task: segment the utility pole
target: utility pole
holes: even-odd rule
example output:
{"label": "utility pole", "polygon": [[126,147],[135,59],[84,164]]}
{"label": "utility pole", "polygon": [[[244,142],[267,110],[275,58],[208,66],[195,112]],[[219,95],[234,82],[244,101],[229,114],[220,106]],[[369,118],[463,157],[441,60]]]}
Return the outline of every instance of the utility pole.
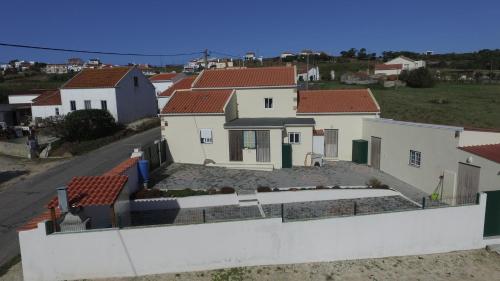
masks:
{"label": "utility pole", "polygon": [[204,52],[204,69],[207,69],[208,67],[208,49],[205,49]]}
{"label": "utility pole", "polygon": [[306,57],[306,90],[308,90],[309,75],[308,70],[309,72],[309,52],[307,52]]}

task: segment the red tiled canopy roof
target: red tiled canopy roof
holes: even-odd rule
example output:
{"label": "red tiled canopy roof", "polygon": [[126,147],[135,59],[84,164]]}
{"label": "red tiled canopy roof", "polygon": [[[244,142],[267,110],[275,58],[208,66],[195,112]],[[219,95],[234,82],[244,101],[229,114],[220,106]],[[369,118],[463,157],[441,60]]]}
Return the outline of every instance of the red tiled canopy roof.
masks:
{"label": "red tiled canopy roof", "polygon": [[180,73],[162,73],[154,75],[148,79],[153,82],[160,81],[171,80]]}
{"label": "red tiled canopy roof", "polygon": [[375,65],[375,70],[398,70],[402,69],[402,64],[379,64]]}
{"label": "red tiled canopy roof", "polygon": [[[127,181],[128,177],[124,175],[116,175],[106,176],[90,176],[74,177],[68,185],[68,200],[71,206],[78,207],[101,205],[112,205],[116,200],[119,194]],[[56,196],[49,203],[47,207],[50,209],[58,207],[58,200]]]}
{"label": "red tiled canopy roof", "polygon": [[462,150],[479,156],[492,161],[500,164],[500,142],[499,144],[494,144],[480,145],[468,146],[460,147],[458,148]]}
{"label": "red tiled canopy roof", "polygon": [[163,109],[161,114],[178,114],[201,113],[223,113],[225,105],[234,90],[199,90],[197,91],[177,91]]}
{"label": "red tiled canopy roof", "polygon": [[120,80],[133,68],[130,67],[111,67],[113,68],[93,69],[85,69],[83,70],[61,87],[62,89],[83,88],[111,88],[115,87]]}
{"label": "red tiled canopy roof", "polygon": [[225,88],[254,87],[262,87],[295,86],[295,71],[294,67],[260,67],[256,68],[232,68],[224,69],[204,70],[193,86],[193,88]]}
{"label": "red tiled canopy roof", "polygon": [[299,100],[297,113],[333,113],[356,112],[380,112],[380,109],[368,89],[348,89],[344,90],[321,90],[299,91]]}
{"label": "red tiled canopy roof", "polygon": [[58,90],[54,90],[52,91],[48,91],[44,92],[39,96],[37,98],[33,99],[33,106],[44,106],[57,105],[61,105],[61,100],[60,91]]}
{"label": "red tiled canopy roof", "polygon": [[167,97],[172,95],[176,90],[191,89],[191,86],[197,76],[190,76],[182,79],[173,84],[173,85],[161,93],[159,96]]}

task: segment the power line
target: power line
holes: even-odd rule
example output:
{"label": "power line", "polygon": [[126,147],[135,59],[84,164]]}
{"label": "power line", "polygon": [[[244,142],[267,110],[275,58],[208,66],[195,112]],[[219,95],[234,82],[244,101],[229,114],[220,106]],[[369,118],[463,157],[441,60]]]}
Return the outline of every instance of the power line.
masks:
{"label": "power line", "polygon": [[1,43],[0,41],[0,46],[19,48],[23,48],[43,50],[53,51],[66,52],[80,53],[95,54],[109,55],[126,56],[131,56],[154,57],[165,57],[186,56],[195,55],[205,53],[201,51],[197,52],[186,53],[168,54],[155,54],[133,53],[107,52],[103,51],[80,50],[72,49],[57,48],[37,46],[29,45],[25,45],[6,43]]}

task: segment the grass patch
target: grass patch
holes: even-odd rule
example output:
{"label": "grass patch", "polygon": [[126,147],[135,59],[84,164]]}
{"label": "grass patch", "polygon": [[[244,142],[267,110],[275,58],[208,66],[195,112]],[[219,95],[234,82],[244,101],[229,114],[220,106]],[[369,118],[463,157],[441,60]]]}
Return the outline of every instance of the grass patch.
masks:
{"label": "grass patch", "polygon": [[6,274],[11,267],[15,265],[21,261],[21,257],[22,256],[18,255],[12,258],[4,264],[0,266],[0,277]]}
{"label": "grass patch", "polygon": [[[432,88],[419,88],[401,87],[397,89],[391,88],[384,88],[378,85],[369,85],[381,108],[381,117],[405,121],[483,128],[500,128],[500,85],[484,84],[456,84],[440,83]],[[346,85],[335,82],[323,82],[316,85],[321,89],[367,88],[366,86],[354,85]]]}
{"label": "grass patch", "polygon": [[245,268],[232,268],[230,269],[218,270],[214,273],[213,273],[211,277],[212,281],[240,281],[247,280],[248,276],[249,270]]}

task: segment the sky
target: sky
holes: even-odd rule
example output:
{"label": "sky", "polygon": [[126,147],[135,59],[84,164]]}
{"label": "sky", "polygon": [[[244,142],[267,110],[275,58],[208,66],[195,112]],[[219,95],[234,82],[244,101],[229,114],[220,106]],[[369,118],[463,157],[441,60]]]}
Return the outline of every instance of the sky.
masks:
{"label": "sky", "polygon": [[[386,50],[408,50],[418,52],[430,50],[438,53],[474,51],[487,48],[491,49],[500,48],[500,1],[496,0],[431,0],[380,0],[280,1],[273,0],[233,1],[217,0],[205,1],[103,0],[70,1],[64,0],[18,0],[1,3],[2,27],[0,31],[0,42],[60,48],[133,53],[173,54],[208,51],[225,53],[235,56],[241,56],[249,50],[265,57],[277,56],[284,51],[297,51],[309,49],[335,54],[350,48],[365,48],[370,52],[380,53]],[[0,46],[0,62],[6,62],[14,58],[52,63],[61,63],[72,57],[88,58],[99,57],[103,62],[116,64],[137,63],[148,63],[158,65],[183,63],[194,56],[147,58],[143,57],[95,55],[62,53],[4,47]]]}

